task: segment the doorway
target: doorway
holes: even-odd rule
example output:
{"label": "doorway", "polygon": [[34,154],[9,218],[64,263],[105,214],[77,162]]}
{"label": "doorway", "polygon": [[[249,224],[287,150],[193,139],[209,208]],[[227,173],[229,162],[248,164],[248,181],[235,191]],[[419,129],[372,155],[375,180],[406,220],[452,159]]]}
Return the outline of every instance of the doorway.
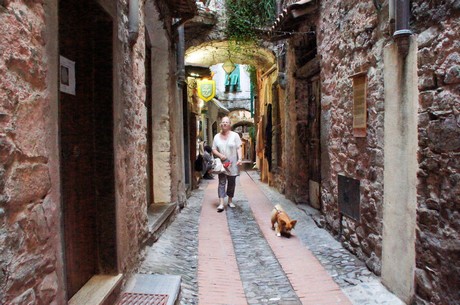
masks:
{"label": "doorway", "polygon": [[307,89],[308,87],[308,124],[307,128],[308,132],[308,138],[307,147],[308,153],[309,185],[309,198],[311,206],[317,209],[321,209],[321,147],[320,143],[321,106],[320,99],[321,93],[320,88],[320,79],[319,75],[316,75],[308,81]]}
{"label": "doorway", "polygon": [[113,273],[117,271],[115,200],[113,124],[113,48],[112,44],[113,26],[111,18],[98,4],[95,0],[60,0],[59,5],[59,51],[60,55],[75,63],[75,93],[59,93],[59,118],[61,166],[61,183],[63,214],[65,272],[66,278],[67,296],[69,300],[94,274]]}
{"label": "doorway", "polygon": [[152,44],[150,38],[150,34],[146,27],[145,29],[146,36],[145,47],[145,77],[146,95],[146,99],[145,106],[146,104],[147,122],[147,179],[147,203],[149,207],[154,201],[153,162],[153,129],[152,92]]}

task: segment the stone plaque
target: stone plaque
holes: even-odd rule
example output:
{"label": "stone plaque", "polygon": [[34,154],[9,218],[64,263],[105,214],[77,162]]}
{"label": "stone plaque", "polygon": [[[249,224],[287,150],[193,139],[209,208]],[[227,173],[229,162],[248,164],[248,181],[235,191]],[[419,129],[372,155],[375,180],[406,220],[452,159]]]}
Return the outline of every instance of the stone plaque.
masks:
{"label": "stone plaque", "polygon": [[360,181],[355,179],[340,175],[338,175],[338,198],[339,212],[357,221],[360,221]]}
{"label": "stone plaque", "polygon": [[367,80],[366,73],[360,73],[352,76],[353,80],[353,135],[356,137],[366,137],[367,116],[366,93],[367,89],[366,88]]}

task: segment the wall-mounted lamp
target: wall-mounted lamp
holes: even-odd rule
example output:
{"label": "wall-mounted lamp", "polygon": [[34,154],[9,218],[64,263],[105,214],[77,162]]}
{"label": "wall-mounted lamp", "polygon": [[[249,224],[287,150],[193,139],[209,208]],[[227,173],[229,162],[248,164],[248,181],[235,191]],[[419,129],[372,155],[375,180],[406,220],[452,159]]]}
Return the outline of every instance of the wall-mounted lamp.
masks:
{"label": "wall-mounted lamp", "polygon": [[222,67],[227,74],[228,75],[229,75],[235,70],[236,66],[230,59],[228,59],[223,63]]}

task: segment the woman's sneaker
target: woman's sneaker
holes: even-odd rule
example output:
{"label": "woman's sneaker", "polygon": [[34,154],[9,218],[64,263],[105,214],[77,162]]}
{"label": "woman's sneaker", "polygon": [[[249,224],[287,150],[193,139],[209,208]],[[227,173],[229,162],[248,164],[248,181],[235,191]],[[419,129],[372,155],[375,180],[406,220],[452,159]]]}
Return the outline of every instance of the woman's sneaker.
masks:
{"label": "woman's sneaker", "polygon": [[217,212],[219,212],[219,213],[223,211],[224,211],[224,206],[225,205],[221,204],[217,207]]}
{"label": "woman's sneaker", "polygon": [[233,202],[229,202],[228,205],[230,208],[235,208],[236,206]]}

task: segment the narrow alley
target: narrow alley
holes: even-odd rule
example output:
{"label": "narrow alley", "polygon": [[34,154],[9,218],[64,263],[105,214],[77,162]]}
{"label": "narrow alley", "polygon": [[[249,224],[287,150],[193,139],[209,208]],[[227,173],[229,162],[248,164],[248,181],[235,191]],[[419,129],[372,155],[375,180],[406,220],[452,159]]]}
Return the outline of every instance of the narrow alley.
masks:
{"label": "narrow alley", "polygon": [[[0,305],[140,305],[135,298],[154,298],[157,305],[321,304],[460,305],[460,30],[460,0],[260,0],[0,0],[0,239]],[[271,212],[279,203],[296,222],[293,238],[277,237],[271,226]],[[224,196],[234,197],[236,206],[224,208]]]}
{"label": "narrow alley", "polygon": [[[187,305],[200,304],[280,304],[284,305],[299,304],[404,304],[381,284],[379,278],[372,274],[363,263],[345,249],[326,231],[318,227],[314,221],[320,215],[318,211],[306,205],[296,205],[274,189],[260,182],[259,174],[255,171],[246,171],[238,178],[235,198],[236,208],[226,207],[225,213],[217,213],[217,180],[204,180],[198,189],[193,192],[188,204],[161,236],[159,240],[147,249],[147,254],[138,273],[148,274],[164,274],[181,276],[181,304]],[[277,237],[270,227],[270,212],[274,204],[281,204],[292,219],[299,220],[291,238]]]}

